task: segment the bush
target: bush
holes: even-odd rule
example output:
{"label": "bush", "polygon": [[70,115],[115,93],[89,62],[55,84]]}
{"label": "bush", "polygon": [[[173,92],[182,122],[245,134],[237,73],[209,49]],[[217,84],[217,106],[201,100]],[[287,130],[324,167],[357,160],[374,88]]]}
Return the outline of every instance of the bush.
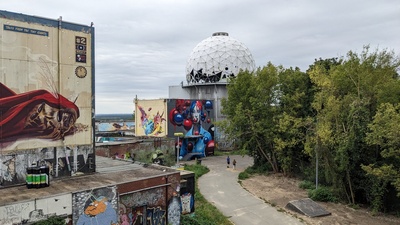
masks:
{"label": "bush", "polygon": [[301,183],[300,181],[299,188],[307,190],[314,189],[315,189],[315,184],[313,182],[305,180],[304,179]]}
{"label": "bush", "polygon": [[35,225],[65,225],[65,219],[60,217],[52,216],[54,217],[50,217],[46,220],[40,221],[33,224]]}
{"label": "bush", "polygon": [[240,180],[248,179],[250,177],[249,173],[248,173],[244,171],[245,172],[240,172],[238,178]]}
{"label": "bush", "polygon": [[308,192],[308,197],[315,201],[330,202],[337,202],[338,200],[337,198],[328,187],[321,186],[316,189],[310,189]]}
{"label": "bush", "polygon": [[245,171],[247,173],[251,175],[252,174],[264,174],[269,172],[270,171],[271,171],[269,166],[265,164],[264,165],[256,166],[254,165],[246,168]]}

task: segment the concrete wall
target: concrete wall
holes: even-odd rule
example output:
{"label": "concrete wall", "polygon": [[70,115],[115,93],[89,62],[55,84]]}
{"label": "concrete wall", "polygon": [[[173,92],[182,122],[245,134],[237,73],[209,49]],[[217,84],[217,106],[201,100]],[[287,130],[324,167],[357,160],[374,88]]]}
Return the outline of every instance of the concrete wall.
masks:
{"label": "concrete wall", "polygon": [[30,223],[38,221],[47,219],[49,217],[57,215],[58,216],[64,216],[72,214],[71,194],[66,194],[64,195],[55,196],[48,198],[36,199],[32,201],[21,202],[10,205],[0,206],[0,224],[4,225],[8,225],[24,223]]}
{"label": "concrete wall", "polygon": [[49,167],[50,183],[53,178],[59,178],[72,175],[76,173],[93,173],[95,170],[95,157],[92,145],[79,145],[81,146],[69,147],[63,147],[41,148],[21,150],[14,154],[0,154],[0,188],[10,186],[21,184],[25,184],[27,171],[28,166],[34,163],[37,165],[44,165]]}
{"label": "concrete wall", "polygon": [[156,149],[165,150],[174,150],[175,146],[174,147],[175,141],[174,139],[164,137],[159,139],[153,138],[138,140],[138,142],[132,143],[128,143],[120,144],[114,143],[98,145],[96,147],[96,155],[111,158],[117,156],[121,158],[127,154],[134,157],[137,152],[143,150],[151,152]]}
{"label": "concrete wall", "polygon": [[[179,225],[182,203],[179,193],[180,187],[180,173],[178,172],[169,172],[164,175],[158,175],[115,185],[110,185],[95,187],[78,191],[72,193],[54,196],[43,196],[42,198],[0,206],[0,224],[4,225],[23,224],[28,224],[47,219],[53,216],[63,217],[75,224],[81,225],[86,224],[142,224],[146,225],[155,224],[168,224]],[[126,173],[130,171],[124,171],[120,173]]]}

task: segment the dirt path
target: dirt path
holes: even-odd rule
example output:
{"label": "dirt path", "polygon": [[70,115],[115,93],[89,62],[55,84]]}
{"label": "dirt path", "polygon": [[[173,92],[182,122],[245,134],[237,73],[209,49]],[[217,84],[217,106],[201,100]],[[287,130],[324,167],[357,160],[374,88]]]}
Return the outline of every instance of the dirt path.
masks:
{"label": "dirt path", "polygon": [[292,200],[297,200],[307,198],[307,192],[304,190],[298,187],[300,181],[292,178],[287,178],[280,175],[270,175],[266,176],[262,175],[257,175],[242,181],[242,187],[251,193],[278,208],[285,211],[294,216],[302,220],[309,225],[400,225],[400,218],[391,216],[372,216],[368,210],[362,209],[354,209],[342,204],[327,203],[321,202],[316,202],[319,204],[332,214],[328,216],[311,218],[287,209],[285,207],[288,202]]}

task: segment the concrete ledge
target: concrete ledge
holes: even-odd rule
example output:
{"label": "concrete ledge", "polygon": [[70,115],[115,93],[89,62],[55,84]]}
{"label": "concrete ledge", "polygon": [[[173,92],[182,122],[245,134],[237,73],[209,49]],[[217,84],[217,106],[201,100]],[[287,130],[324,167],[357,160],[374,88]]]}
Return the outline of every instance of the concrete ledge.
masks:
{"label": "concrete ledge", "polygon": [[304,198],[306,199],[294,200],[289,202],[286,206],[286,208],[304,215],[311,217],[317,217],[331,215],[331,213],[327,211],[321,206],[309,198]]}

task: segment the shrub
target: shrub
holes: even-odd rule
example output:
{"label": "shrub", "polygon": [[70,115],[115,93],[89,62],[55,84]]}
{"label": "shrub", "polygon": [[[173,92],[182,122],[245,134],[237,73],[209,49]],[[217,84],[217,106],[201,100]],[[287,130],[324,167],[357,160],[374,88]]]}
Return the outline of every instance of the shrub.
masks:
{"label": "shrub", "polygon": [[337,198],[328,187],[321,186],[316,189],[310,189],[308,192],[308,197],[315,201],[330,202],[337,202],[338,200]]}
{"label": "shrub", "polygon": [[299,183],[299,188],[304,189],[306,190],[315,189],[315,184],[312,182],[307,180],[303,180],[303,181]]}
{"label": "shrub", "polygon": [[250,177],[249,173],[248,173],[244,171],[245,172],[240,172],[238,178],[240,180],[248,179]]}
{"label": "shrub", "polygon": [[65,225],[65,219],[60,217],[52,216],[54,217],[50,217],[46,220],[40,221],[33,224],[35,225]]}

